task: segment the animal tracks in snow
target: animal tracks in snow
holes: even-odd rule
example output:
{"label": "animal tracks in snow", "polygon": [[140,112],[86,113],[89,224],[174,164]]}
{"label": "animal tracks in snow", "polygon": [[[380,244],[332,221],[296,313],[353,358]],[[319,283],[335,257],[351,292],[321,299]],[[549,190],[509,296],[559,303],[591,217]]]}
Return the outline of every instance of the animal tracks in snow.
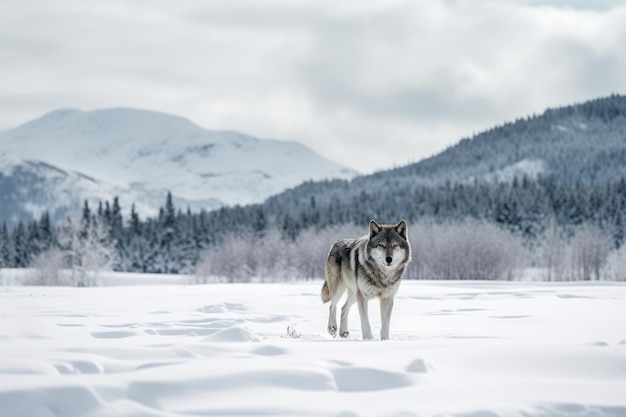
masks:
{"label": "animal tracks in snow", "polygon": [[[626,415],[626,288],[622,285],[591,285],[502,283],[404,282],[394,307],[390,340],[362,341],[357,309],[350,313],[348,339],[333,338],[325,333],[328,307],[319,301],[320,282],[315,283],[87,288],[14,288],[3,297],[0,318],[0,407],[3,415],[188,417],[194,415],[218,415],[394,416],[507,417],[582,416],[613,417]],[[377,302],[371,302],[369,311],[375,335],[380,329]]]}

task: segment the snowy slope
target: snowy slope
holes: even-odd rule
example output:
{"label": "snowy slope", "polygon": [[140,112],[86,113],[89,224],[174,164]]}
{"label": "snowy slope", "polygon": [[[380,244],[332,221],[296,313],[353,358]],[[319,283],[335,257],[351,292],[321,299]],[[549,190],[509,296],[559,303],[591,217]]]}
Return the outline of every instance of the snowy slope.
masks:
{"label": "snowy slope", "polygon": [[[617,283],[572,283],[448,282],[404,282],[396,299],[389,341],[361,341],[356,307],[350,313],[350,339],[330,339],[325,330],[328,308],[319,301],[321,282],[278,284],[233,284],[197,286],[131,286],[91,288],[0,287],[0,408],[3,416],[115,416],[119,417],[248,416],[273,415],[289,416],[518,417],[626,417],[626,285]],[[370,316],[375,333],[379,330],[378,302],[370,302]]]}
{"label": "snowy slope", "polygon": [[[196,206],[208,201],[207,208],[212,209],[216,200],[229,205],[260,202],[271,195],[310,179],[348,178],[356,173],[324,158],[298,143],[257,139],[240,133],[204,130],[184,118],[149,111],[119,108],[86,112],[75,110],[55,111],[10,131],[0,132],[0,152],[13,154],[20,158],[39,160],[65,171],[74,171],[132,195],[137,189],[171,190],[175,196]],[[159,204],[164,201],[165,195],[160,195]]]}
{"label": "snowy slope", "polygon": [[[167,189],[152,189],[133,184],[128,188],[95,179],[74,171],[67,171],[38,160],[26,160],[13,155],[0,152],[0,220],[13,224],[32,217],[37,218],[46,210],[54,221],[61,220],[66,214],[80,209],[86,199],[94,209],[100,201],[111,201],[113,196],[118,196],[126,215],[130,212],[131,204],[134,204],[138,213],[153,216],[158,214],[158,207],[163,204],[163,196],[167,194]],[[180,207],[190,207],[195,209],[220,207],[219,201],[189,201],[176,198],[175,203]]]}

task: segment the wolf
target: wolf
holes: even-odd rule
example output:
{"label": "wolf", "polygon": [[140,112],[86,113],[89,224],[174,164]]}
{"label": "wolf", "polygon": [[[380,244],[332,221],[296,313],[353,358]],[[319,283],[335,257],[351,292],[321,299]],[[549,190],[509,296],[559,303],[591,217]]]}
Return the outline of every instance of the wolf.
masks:
{"label": "wolf", "polygon": [[394,299],[407,265],[411,260],[411,248],[409,243],[407,222],[403,220],[394,225],[386,224],[378,224],[374,219],[369,222],[369,233],[359,238],[339,240],[331,246],[324,269],[325,279],[321,292],[322,303],[331,302],[328,323],[328,332],[334,337],[337,332],[337,304],[347,290],[348,294],[347,299],[341,310],[341,318],[339,330],[340,337],[348,337],[348,315],[351,307],[356,301],[359,312],[363,339],[373,339],[368,316],[368,300],[379,296],[382,326],[380,334],[381,340],[389,339],[389,328]]}

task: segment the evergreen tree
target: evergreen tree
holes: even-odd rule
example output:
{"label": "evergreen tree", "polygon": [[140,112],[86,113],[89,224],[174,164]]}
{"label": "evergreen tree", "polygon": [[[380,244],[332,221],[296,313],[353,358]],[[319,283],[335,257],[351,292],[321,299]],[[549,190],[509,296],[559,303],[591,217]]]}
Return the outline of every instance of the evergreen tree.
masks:
{"label": "evergreen tree", "polygon": [[19,268],[24,268],[29,266],[31,260],[29,255],[28,248],[28,239],[26,229],[23,223],[19,222],[17,226],[14,230],[12,235],[13,247],[13,251],[12,255],[13,257],[12,266]]}
{"label": "evergreen tree", "polygon": [[162,212],[163,214],[162,221],[160,225],[160,230],[156,233],[159,235],[160,245],[159,256],[160,264],[158,268],[161,273],[174,273],[178,272],[178,267],[175,260],[178,256],[176,252],[178,249],[175,244],[176,222],[176,213],[171,192],[168,192],[165,206]]}
{"label": "evergreen tree", "polygon": [[[87,200],[84,201],[84,202],[80,226],[80,238],[85,239],[87,238],[90,226],[92,219],[90,208]],[[99,208],[103,207],[100,203]],[[98,214],[102,211],[99,209]],[[97,216],[100,218],[100,214]]]}
{"label": "evergreen tree", "polygon": [[0,268],[9,268],[13,266],[11,256],[11,243],[6,223],[2,222],[0,225]]}
{"label": "evergreen tree", "polygon": [[55,238],[49,215],[47,211],[42,214],[39,223],[39,237],[41,245],[39,251],[44,252],[48,250],[54,246],[55,242]]}
{"label": "evergreen tree", "polygon": [[105,201],[104,211],[102,216],[100,216],[104,222],[104,224],[110,227],[110,226],[112,222],[112,211],[110,205],[108,201]]}
{"label": "evergreen tree", "polygon": [[138,215],[136,211],[134,203],[133,203],[131,207],[130,221],[129,230],[131,236],[138,235],[140,234],[140,220]]}
{"label": "evergreen tree", "polygon": [[264,213],[262,208],[260,206],[254,210],[254,218],[252,226],[255,236],[262,237],[267,227],[267,221]]}
{"label": "evergreen tree", "polygon": [[124,235],[124,248],[119,255],[120,255],[120,264],[119,269],[123,271],[136,272],[145,272],[144,259],[145,244],[142,232],[142,224],[136,211],[134,203],[133,205],[132,203],[129,223],[127,229],[123,229]]}
{"label": "evergreen tree", "polygon": [[[31,260],[37,257],[42,251],[43,243],[41,239],[40,232],[40,228],[38,222],[34,220],[27,225],[27,247],[28,259]],[[29,263],[30,266],[30,260]]]}
{"label": "evergreen tree", "polygon": [[172,262],[173,267],[170,268],[170,272],[191,273],[198,259],[198,247],[196,243],[194,232],[195,232],[193,218],[189,211],[184,215],[180,212],[176,219],[176,231],[173,246],[175,249],[172,253],[173,257]]}
{"label": "evergreen tree", "polygon": [[622,213],[618,212],[614,220],[612,230],[611,236],[612,238],[612,242],[614,249],[618,249],[624,244],[625,234],[623,219]]}
{"label": "evergreen tree", "polygon": [[143,272],[154,273],[165,273],[166,271],[164,259],[163,260],[164,252],[163,248],[161,245],[159,230],[160,221],[156,221],[153,219],[148,219],[144,225],[143,231],[144,233],[144,268]]}
{"label": "evergreen tree", "polygon": [[126,252],[123,223],[123,217],[122,215],[118,197],[116,196],[113,201],[109,226],[109,235],[112,243],[115,247],[118,255],[114,266],[114,270],[122,270],[122,264],[128,256]]}
{"label": "evergreen tree", "polygon": [[175,215],[176,217],[175,209],[171,192],[168,192],[166,199],[166,203],[164,209],[163,216],[163,227],[168,231],[173,232],[174,227],[175,223]]}

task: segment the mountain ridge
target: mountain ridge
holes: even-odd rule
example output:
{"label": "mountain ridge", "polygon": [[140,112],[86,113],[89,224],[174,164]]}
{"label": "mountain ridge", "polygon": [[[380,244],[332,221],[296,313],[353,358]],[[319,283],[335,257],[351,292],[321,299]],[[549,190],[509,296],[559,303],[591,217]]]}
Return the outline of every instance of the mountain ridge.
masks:
{"label": "mountain ridge", "polygon": [[[80,207],[79,200],[112,199],[111,191],[124,196],[125,206],[135,203],[142,215],[155,215],[167,191],[171,191],[178,202],[195,210],[205,209],[210,210],[225,205],[258,203],[270,196],[308,180],[328,178],[352,178],[356,172],[324,158],[308,148],[296,142],[261,139],[234,131],[214,131],[205,129],[182,117],[142,109],[115,108],[90,111],[71,109],[56,110],[8,131],[0,132],[0,151],[22,159],[41,162],[65,172],[81,173],[99,183],[99,191],[86,195],[76,192],[69,207]],[[5,175],[0,180],[6,185],[11,179]],[[40,177],[35,181],[42,184],[46,178]],[[52,205],[60,208],[62,204],[58,202]],[[14,197],[13,204],[20,200]],[[25,217],[28,210],[22,210]]]}
{"label": "mountain ridge", "polygon": [[[468,186],[485,183],[511,182],[515,180],[548,178],[558,183],[571,184],[581,183],[601,185],[626,178],[626,95],[613,95],[578,104],[545,110],[542,114],[506,123],[465,139],[434,156],[405,166],[356,177],[350,181],[336,180],[305,183],[269,198],[260,209],[284,219],[311,218],[316,210],[338,218],[327,221],[331,224],[353,221],[349,212],[359,213],[359,222],[378,217],[385,213],[400,213],[410,216],[406,209],[420,203],[412,200],[425,198],[425,189],[459,185]],[[297,201],[315,201],[315,209],[307,205],[298,204]],[[388,221],[398,221],[394,217]]]}
{"label": "mountain ridge", "polygon": [[[511,181],[516,178],[531,178],[549,177],[558,182],[574,183],[581,182],[600,184],[626,177],[626,96],[616,94],[585,102],[546,110],[542,113],[502,124],[468,138],[427,159],[402,167],[347,179],[309,180],[272,195],[263,206],[271,210],[280,206],[293,208],[295,214],[303,208],[294,202],[314,200],[318,206],[328,206],[339,201],[360,201],[360,195],[377,195],[380,200],[398,201],[397,197],[409,195],[422,186],[439,186],[447,184],[471,184],[482,181],[489,182]],[[174,159],[192,158],[197,153],[213,153],[217,144],[206,141],[190,154],[174,155]],[[215,179],[225,174],[217,170],[204,170],[198,175]],[[240,146],[255,140],[235,132],[233,137]],[[251,167],[251,177],[267,178],[267,172]],[[237,173],[231,170],[230,175],[236,178]],[[157,201],[163,202],[163,191]],[[181,207],[185,200],[178,200]],[[186,127],[195,129],[192,123]],[[279,208],[283,215],[286,209]]]}
{"label": "mountain ridge", "polygon": [[[552,175],[562,181],[578,181],[614,179],[626,175],[626,96],[617,94],[570,105],[546,109],[543,113],[522,118],[495,126],[482,132],[463,139],[435,155],[418,162],[394,169],[379,172],[372,175],[414,176],[440,184],[446,181],[474,180],[527,159],[542,160],[547,164],[541,175]],[[607,159],[610,166],[604,166],[596,158]],[[613,158],[604,158],[607,152],[614,153]],[[607,172],[610,168],[617,170],[619,174]],[[579,160],[572,165],[572,157]]]}

